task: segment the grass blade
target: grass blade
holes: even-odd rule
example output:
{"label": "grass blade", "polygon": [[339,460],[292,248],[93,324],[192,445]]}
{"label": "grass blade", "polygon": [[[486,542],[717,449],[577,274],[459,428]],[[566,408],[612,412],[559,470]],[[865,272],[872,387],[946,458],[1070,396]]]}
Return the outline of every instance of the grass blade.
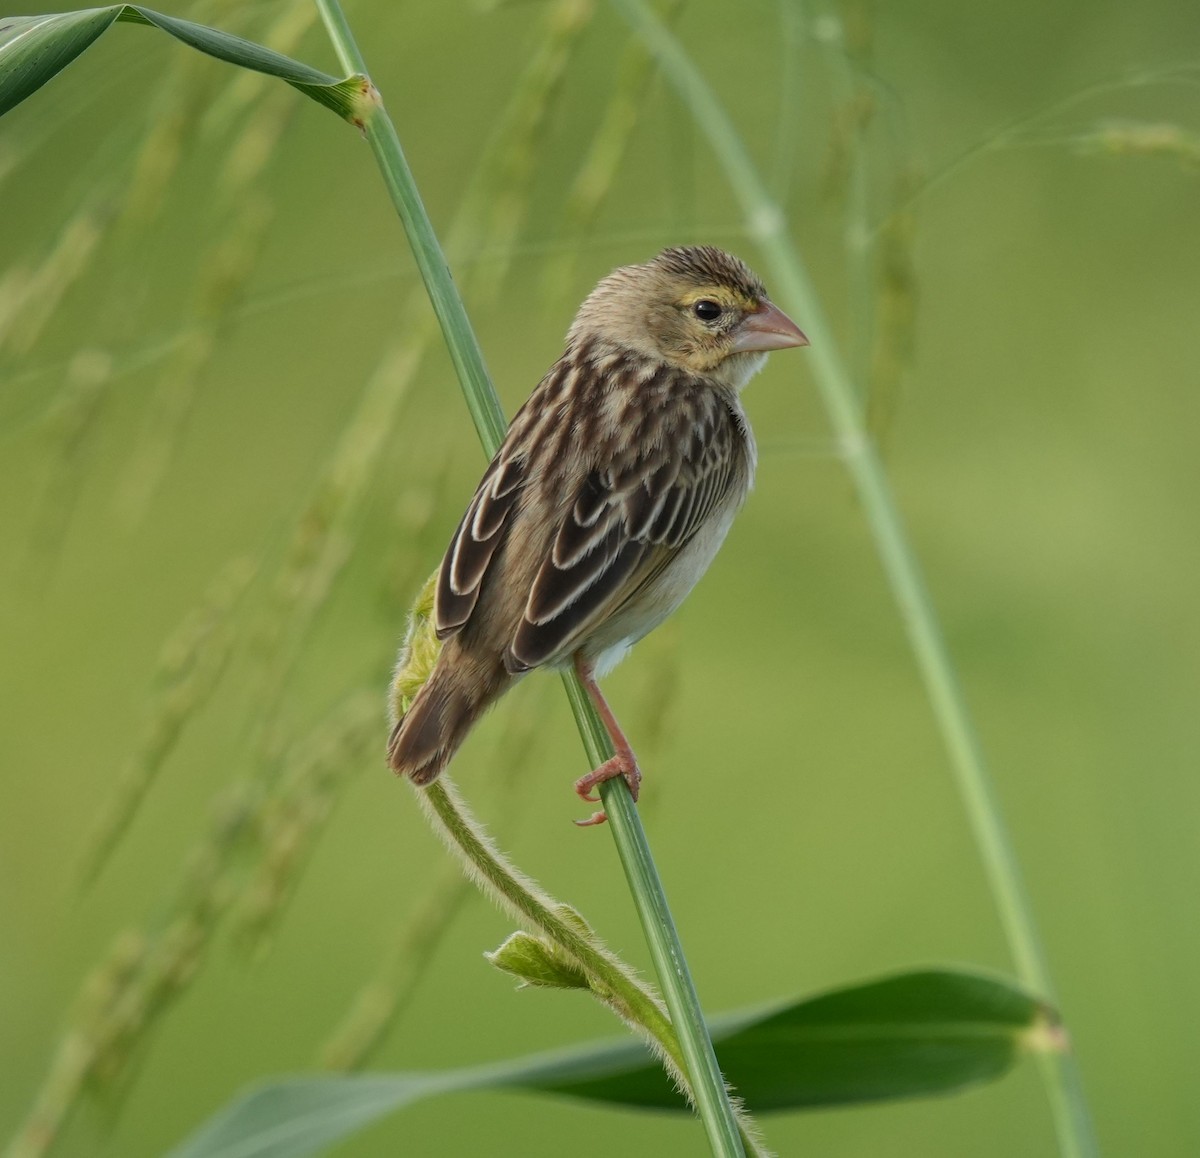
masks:
{"label": "grass blade", "polygon": [[[1006,982],[980,974],[947,970],[929,970],[899,974],[769,1007],[725,1015],[712,1024],[722,1061],[753,1111],[766,1112],[869,1103],[945,1093],[1001,1076],[1027,1051],[1057,1051],[1064,1045],[1053,1014],[1038,1000]],[[564,1095],[612,1105],[672,1112],[687,1111],[686,1103],[647,1050],[634,1041],[604,1041],[460,1070],[290,1079],[271,1083],[238,1098],[167,1156],[173,1158],[304,1158],[411,1103],[442,1093],[489,1088],[509,1088]]]}
{"label": "grass blade", "polygon": [[0,116],[19,104],[74,60],[115,22],[133,23],[156,27],[201,52],[240,67],[277,77],[354,124],[362,123],[373,96],[361,75],[338,79],[251,41],[199,24],[171,17],[141,6],[121,4],[69,13],[32,17],[13,17],[0,20]]}

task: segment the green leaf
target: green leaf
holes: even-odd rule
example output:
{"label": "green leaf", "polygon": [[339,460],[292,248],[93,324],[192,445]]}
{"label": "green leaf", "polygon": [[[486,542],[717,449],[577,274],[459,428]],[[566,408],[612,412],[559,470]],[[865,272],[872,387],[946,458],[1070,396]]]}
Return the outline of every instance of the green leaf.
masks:
{"label": "green leaf", "polygon": [[[943,1093],[1002,1076],[1014,1063],[1022,1048],[1058,1048],[1053,1014],[1042,1003],[1005,982],[979,974],[934,970],[899,974],[801,1001],[718,1019],[711,1028],[722,1071],[753,1113],[894,1099]],[[658,1066],[649,1064],[590,1077],[574,1074],[565,1082],[538,1080],[525,1083],[542,1090],[659,1109],[680,1108],[680,1098]]]}
{"label": "green leaf", "polygon": [[10,110],[61,71],[114,23],[121,22],[155,26],[195,49],[238,66],[280,78],[345,119],[361,126],[379,98],[365,76],[356,75],[340,80],[245,39],[198,24],[170,17],[137,5],[120,4],[68,13],[29,17],[0,17],[0,116]]}
{"label": "green leaf", "polygon": [[437,1083],[432,1075],[397,1075],[313,1078],[280,1081],[248,1093],[215,1116],[192,1137],[170,1152],[167,1158],[298,1158],[319,1153],[327,1146],[349,1136],[387,1114],[411,1102],[441,1092],[471,1087]]}
{"label": "green leaf", "polygon": [[0,17],[0,116],[12,108],[43,85],[79,55],[116,20],[116,7],[63,14],[32,17]]}
{"label": "green leaf", "polygon": [[[753,1113],[812,1108],[946,1093],[1003,1075],[1024,1051],[1061,1051],[1066,1045],[1054,1014],[1042,1003],[1003,980],[961,971],[931,970],[900,974],[776,1006],[724,1016],[711,1025],[721,1067]],[[300,1078],[273,1082],[238,1098],[171,1153],[168,1158],[303,1158],[418,1099],[454,1091],[506,1087],[561,1094],[630,1107],[684,1111],[688,1108],[646,1049],[635,1041],[617,1041],[525,1057],[493,1065],[433,1073]]]}

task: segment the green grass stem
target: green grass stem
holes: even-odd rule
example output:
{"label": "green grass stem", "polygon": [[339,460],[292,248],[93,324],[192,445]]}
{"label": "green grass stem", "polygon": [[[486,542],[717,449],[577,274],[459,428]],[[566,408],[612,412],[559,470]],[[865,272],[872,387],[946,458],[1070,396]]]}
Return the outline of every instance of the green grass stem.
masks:
{"label": "green grass stem", "polygon": [[[723,1157],[745,1155],[741,1132],[717,1064],[697,996],[645,835],[623,780],[604,784],[601,792],[613,836],[659,972],[659,979],[692,1085],[696,1103],[714,1153]],[[507,425],[471,325],[408,167],[396,129],[380,104],[364,120],[364,131],[403,224],[466,397],[468,408],[486,453],[493,456],[503,437]],[[337,0],[315,0],[341,63],[347,71],[370,75]],[[607,757],[608,738],[576,679],[568,675],[567,686],[589,757],[597,764]]]}
{"label": "green grass stem", "polygon": [[[637,809],[622,778],[604,782],[599,789],[611,830],[680,1043],[698,1109],[708,1130],[715,1155],[744,1153],[736,1122],[669,906]],[[595,768],[614,755],[609,737],[574,673],[566,673],[562,678],[591,766]]]}

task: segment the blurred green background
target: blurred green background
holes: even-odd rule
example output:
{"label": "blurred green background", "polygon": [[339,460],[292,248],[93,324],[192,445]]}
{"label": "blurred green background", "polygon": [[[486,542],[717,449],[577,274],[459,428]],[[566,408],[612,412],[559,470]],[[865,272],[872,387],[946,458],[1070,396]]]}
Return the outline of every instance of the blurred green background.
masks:
{"label": "blurred green background", "polygon": [[[359,135],[285,87],[246,79],[148,29],[121,26],[0,124],[0,923],[0,1136],[25,1123],[67,1031],[115,1008],[122,1031],[103,1065],[107,1094],[82,1099],[55,1154],[157,1155],[251,1080],[312,1066],[364,988],[381,975],[406,998],[369,1065],[416,1069],[474,1063],[617,1032],[608,1013],[574,994],[521,992],[482,961],[512,924],[455,884],[453,866],[381,759],[383,687],[408,602],[434,566],[483,464],[447,359],[435,340],[406,381],[402,364],[429,317],[402,233]],[[854,365],[871,368],[889,468],[989,755],[1107,1155],[1190,1155],[1200,1152],[1198,959],[1200,683],[1197,261],[1200,256],[1200,28],[1188,3],[797,5],[756,2],[675,6],[676,31],[716,87],[778,195]],[[746,396],[762,449],[758,486],[718,561],[682,611],[607,681],[648,773],[642,809],[706,1009],[718,1011],[928,962],[1012,967],[898,618],[801,354],[778,355]],[[439,230],[469,208],[452,261],[509,412],[555,357],[575,306],[602,273],[672,242],[713,241],[757,262],[724,181],[686,112],[660,80],[631,89],[628,29],[605,5],[375,3],[348,8]],[[454,775],[516,862],[581,909],[617,950],[649,967],[609,836],[572,827],[583,757],[556,680],[537,676],[504,702],[466,746]],[[695,1154],[705,1146],[696,1123],[511,1095],[464,1095],[425,1103],[370,1130],[338,1154]],[[1053,1155],[1046,1096],[1029,1062],[1000,1083],[947,1100],[766,1119],[768,1141],[785,1155]],[[273,43],[330,71],[337,67],[307,3],[213,3],[162,7]],[[617,93],[638,111],[595,216],[573,214],[571,189]],[[102,870],[86,866],[97,826],[137,768],[158,773]],[[114,946],[134,980],[121,1000]]]}

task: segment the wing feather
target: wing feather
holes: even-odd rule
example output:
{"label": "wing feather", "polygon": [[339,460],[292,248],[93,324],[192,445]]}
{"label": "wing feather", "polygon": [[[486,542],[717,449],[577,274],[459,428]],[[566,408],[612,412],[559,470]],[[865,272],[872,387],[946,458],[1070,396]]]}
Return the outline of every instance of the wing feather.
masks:
{"label": "wing feather", "polygon": [[662,438],[635,438],[621,463],[589,472],[573,499],[566,504],[564,520],[554,536],[533,582],[523,615],[504,660],[514,673],[568,656],[583,642],[594,625],[618,609],[663,571],[726,496],[737,468],[738,424],[723,402],[715,399],[694,418],[684,454],[667,455]]}
{"label": "wing feather", "polygon": [[561,410],[564,397],[569,393],[574,372],[570,361],[563,357],[551,368],[515,416],[502,445],[485,472],[442,560],[436,590],[434,619],[438,637],[443,639],[466,626],[477,607],[489,570],[519,517],[521,499],[529,473],[537,474],[536,451],[540,430],[553,425]]}
{"label": "wing feather", "polygon": [[[622,538],[620,527],[615,525],[606,539],[604,550],[595,552],[597,564],[586,571],[576,570],[570,577],[570,585],[553,585],[564,573],[551,577],[549,560],[540,573],[530,598],[541,596],[546,599],[547,618],[531,618],[529,608],[521,622],[504,658],[506,667],[515,673],[538,666],[563,651],[564,639],[570,639],[573,628],[590,622],[606,605],[636,570],[647,550],[646,544]],[[554,605],[549,604],[548,597],[552,592],[556,600]]]}
{"label": "wing feather", "polygon": [[[512,627],[495,624],[508,639],[503,662],[514,673],[571,656],[602,623],[655,581],[723,501],[740,476],[750,478],[754,454],[737,411],[707,384],[662,372],[650,383],[635,378],[619,360],[601,369],[580,357],[560,360],[517,414],[502,447],[484,474],[443,559],[437,583],[434,618],[440,639],[466,628],[486,591],[489,607],[501,608],[516,597]],[[652,405],[631,405],[624,411],[611,409],[613,384],[632,385]],[[528,592],[490,592],[491,581],[529,583]],[[503,577],[491,576],[501,552],[514,553]],[[578,465],[578,454],[590,457],[593,465],[579,482]],[[592,383],[601,383],[604,394],[582,402]],[[537,495],[525,488],[532,475],[540,481]]]}
{"label": "wing feather", "polygon": [[563,565],[554,562],[554,552],[538,571],[526,605],[524,619],[538,626],[549,623],[574,606],[584,607],[583,598],[590,590],[616,563],[629,540],[617,517],[609,517],[605,522],[602,535],[597,539],[592,549],[580,554],[570,563]]}
{"label": "wing feather", "polygon": [[441,565],[435,600],[435,623],[438,637],[443,638],[460,629],[469,619],[477,603],[485,574],[504,537],[511,514],[519,496],[524,475],[524,461],[521,457],[504,458],[497,456],[489,466],[457,529]]}

